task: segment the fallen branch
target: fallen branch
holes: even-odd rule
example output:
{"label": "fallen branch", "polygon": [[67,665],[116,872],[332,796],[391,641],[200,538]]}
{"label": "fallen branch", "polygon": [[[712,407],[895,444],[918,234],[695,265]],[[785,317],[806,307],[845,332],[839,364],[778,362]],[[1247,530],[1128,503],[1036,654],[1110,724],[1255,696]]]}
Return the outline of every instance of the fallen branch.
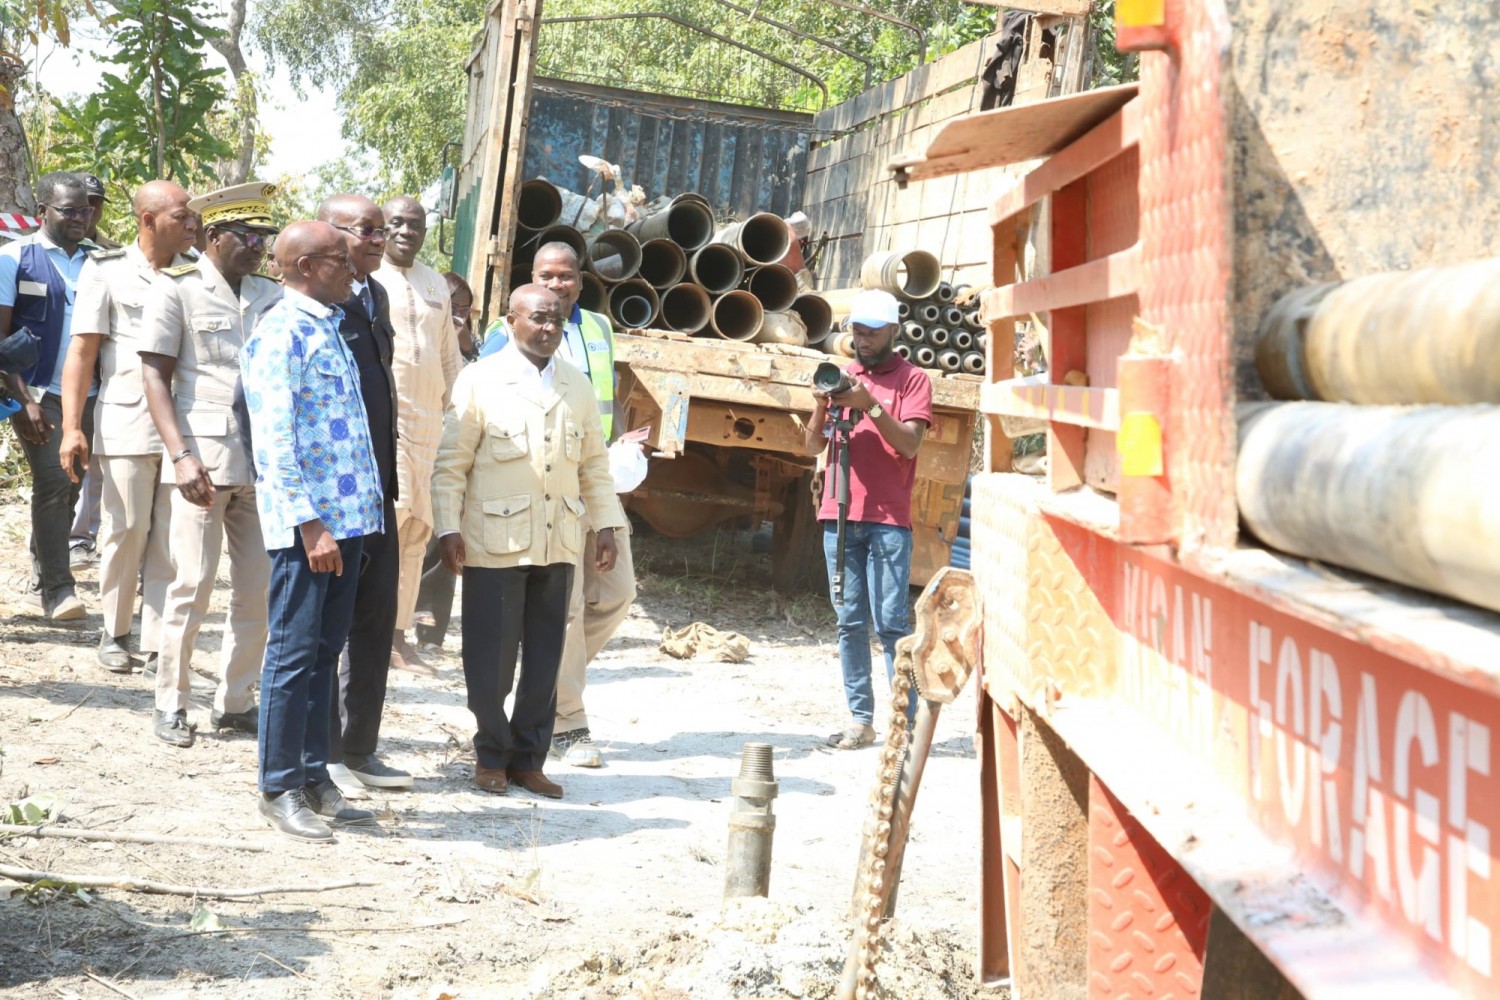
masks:
{"label": "fallen branch", "polygon": [[315,893],[354,887],[370,887],[379,883],[368,881],[347,881],[321,884],[275,885],[237,889],[212,886],[186,886],[140,879],[130,876],[95,876],[31,870],[0,864],[0,876],[27,883],[49,881],[91,889],[116,889],[135,892],[209,898],[229,899],[288,893]]}
{"label": "fallen branch", "polygon": [[128,1000],[139,1000],[136,996],[124,990],[111,982],[107,979],[97,974],[89,967],[85,966],[83,970],[85,976],[91,980],[103,986],[118,995],[128,998]]}
{"label": "fallen branch", "polygon": [[251,852],[263,853],[268,850],[265,846],[243,841],[162,834],[99,830],[77,830],[52,826],[32,826],[12,824],[0,824],[0,834],[106,842],[179,845],[188,846],[219,847]]}
{"label": "fallen branch", "polygon": [[[217,936],[234,933],[256,934],[263,933],[326,934],[375,933],[409,933],[454,926],[467,922],[470,918],[464,917],[458,919],[427,923],[415,923],[400,925],[353,926],[287,926],[283,925],[263,926],[230,926],[209,930],[189,931],[170,934],[150,939],[151,945],[175,939],[203,936]],[[143,927],[157,927],[150,924],[137,924]]]}

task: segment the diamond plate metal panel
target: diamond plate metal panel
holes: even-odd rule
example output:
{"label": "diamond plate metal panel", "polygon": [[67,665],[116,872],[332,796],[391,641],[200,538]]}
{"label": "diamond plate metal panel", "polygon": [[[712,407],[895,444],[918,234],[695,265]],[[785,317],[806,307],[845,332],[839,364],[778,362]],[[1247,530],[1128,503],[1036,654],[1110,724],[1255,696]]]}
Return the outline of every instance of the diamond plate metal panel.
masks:
{"label": "diamond plate metal panel", "polygon": [[1039,518],[1027,538],[1027,647],[1037,696],[1053,701],[1062,696],[1083,697],[1108,694],[1114,685],[1116,641],[1114,627],[1102,598],[1108,599],[1107,579],[1111,565],[1098,562],[1098,535],[1072,523],[1051,518]]}
{"label": "diamond plate metal panel", "polygon": [[1028,476],[1011,473],[985,473],[974,476],[971,489],[972,543],[974,552],[983,554],[974,560],[972,569],[982,599],[985,625],[981,678],[991,697],[1002,705],[1009,704],[1009,691],[1026,689],[1030,672],[1027,649],[1027,535],[1037,517],[1036,502],[1044,487]]}
{"label": "diamond plate metal panel", "polygon": [[1165,430],[1166,467],[1174,489],[1176,535],[1183,548],[1226,547],[1235,541],[1237,526],[1233,489],[1234,426],[1231,363],[1229,205],[1227,116],[1220,90],[1228,64],[1229,24],[1222,0],[1170,4],[1169,23],[1174,49],[1142,54],[1142,99],[1145,105],[1140,144],[1141,164],[1140,197],[1143,281],[1140,306],[1143,318],[1165,330],[1168,349],[1181,352],[1174,407]]}
{"label": "diamond plate metal panel", "polygon": [[1205,950],[1212,905],[1208,897],[1176,862],[1152,839],[1097,778],[1091,776],[1089,792],[1089,996],[1098,1000],[1187,1000],[1201,996]]}

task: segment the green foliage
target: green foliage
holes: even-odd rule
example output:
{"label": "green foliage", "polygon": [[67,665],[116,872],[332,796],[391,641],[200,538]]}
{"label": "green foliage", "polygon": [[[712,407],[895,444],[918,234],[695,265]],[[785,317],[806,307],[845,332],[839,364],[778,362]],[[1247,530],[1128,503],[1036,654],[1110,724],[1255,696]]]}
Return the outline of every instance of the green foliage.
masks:
{"label": "green foliage", "polygon": [[55,101],[54,142],[48,154],[72,164],[91,164],[91,171],[128,189],[155,178],[173,179],[187,186],[215,182],[214,161],[232,156],[233,149],[207,126],[211,115],[227,95],[221,80],[224,71],[205,66],[206,39],[219,33],[204,22],[207,6],[199,0],[120,0],[106,21],[113,31],[113,51],[104,61],[120,67],[123,73],[105,72],[100,91],[81,100]]}
{"label": "green foliage", "polygon": [[355,189],[379,198],[402,193],[415,194],[432,183],[439,175],[442,145],[462,135],[467,81],[463,67],[474,35],[483,22],[486,0],[287,0],[256,5],[252,25],[253,37],[270,62],[285,68],[298,88],[311,81],[336,88],[345,138],[372,151],[379,166]]}
{"label": "green foliage", "polygon": [[1094,68],[1091,86],[1107,86],[1134,81],[1139,78],[1139,56],[1135,53],[1120,53],[1115,46],[1114,0],[1094,0],[1088,17],[1088,21],[1094,37]]}
{"label": "green foliage", "polygon": [[0,815],[6,824],[34,826],[56,818],[60,812],[60,805],[54,795],[43,794],[31,796],[14,803],[8,803]]}

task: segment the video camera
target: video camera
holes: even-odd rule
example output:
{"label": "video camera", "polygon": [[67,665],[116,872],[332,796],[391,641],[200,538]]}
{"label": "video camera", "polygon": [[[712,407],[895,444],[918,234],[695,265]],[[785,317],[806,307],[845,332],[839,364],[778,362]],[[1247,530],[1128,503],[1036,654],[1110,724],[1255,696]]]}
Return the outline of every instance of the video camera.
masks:
{"label": "video camera", "polygon": [[853,382],[842,367],[832,362],[821,362],[817,366],[813,375],[812,382],[814,390],[831,395],[836,395],[847,391],[853,388]]}

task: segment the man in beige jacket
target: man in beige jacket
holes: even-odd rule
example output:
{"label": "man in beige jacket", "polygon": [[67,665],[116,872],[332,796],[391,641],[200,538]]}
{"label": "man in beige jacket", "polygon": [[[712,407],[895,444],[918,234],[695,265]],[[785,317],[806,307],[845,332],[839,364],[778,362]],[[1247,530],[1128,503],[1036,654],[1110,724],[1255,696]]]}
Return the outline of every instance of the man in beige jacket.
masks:
{"label": "man in beige jacket", "polygon": [[[451,570],[463,574],[463,662],[470,709],[477,719],[475,784],[482,790],[504,794],[511,782],[544,797],[560,798],[564,790],[541,772],[551,743],[556,688],[574,569],[583,545],[585,516],[597,533],[596,562],[607,573],[616,556],[615,531],[627,524],[615,493],[596,402],[588,380],[579,370],[553,356],[561,342],[566,316],[561,298],[541,285],[525,285],[513,292],[507,317],[513,337],[504,349],[466,368],[456,381],[433,479],[433,506],[441,556]],[[514,681],[519,652],[522,673],[510,718],[503,706]]]}
{"label": "man in beige jacket", "polygon": [[392,365],[397,401],[396,466],[398,489],[394,503],[399,551],[398,593],[391,666],[428,673],[418,653],[407,640],[421,579],[423,557],[432,532],[431,480],[446,409],[455,379],[463,368],[446,280],[439,273],[416,259],[426,239],[426,211],[414,197],[402,196],[388,200],[383,209],[388,234],[382,267],[370,276],[387,290],[391,327],[394,332]]}

